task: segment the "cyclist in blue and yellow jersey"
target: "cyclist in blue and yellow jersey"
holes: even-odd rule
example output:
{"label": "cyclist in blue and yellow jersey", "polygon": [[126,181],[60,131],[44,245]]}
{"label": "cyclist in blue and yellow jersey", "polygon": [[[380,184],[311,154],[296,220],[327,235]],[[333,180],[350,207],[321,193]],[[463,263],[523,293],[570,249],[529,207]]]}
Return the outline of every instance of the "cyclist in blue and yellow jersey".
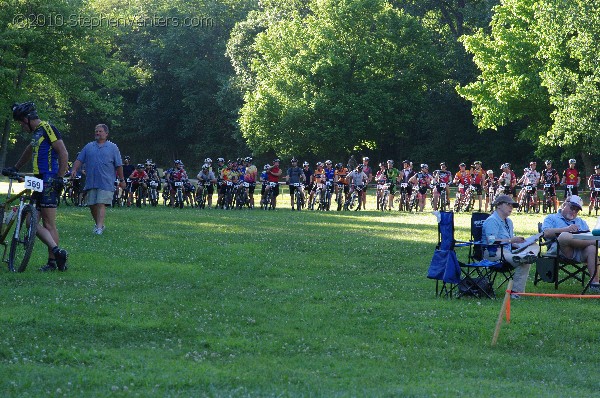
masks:
{"label": "cyclist in blue and yellow jersey", "polygon": [[48,262],[39,269],[43,271],[53,271],[57,269],[64,272],[67,268],[67,260],[68,254],[66,250],[59,248],[59,235],[56,223],[56,210],[63,185],[63,177],[68,169],[68,153],[58,129],[46,121],[40,120],[33,102],[20,103],[12,106],[13,119],[18,122],[23,130],[33,134],[31,142],[25,149],[15,166],[4,170],[2,174],[14,174],[29,161],[33,159],[33,172],[36,177],[43,180],[43,192],[37,192],[33,194],[37,201],[38,210],[43,221],[37,227],[37,235],[48,248]]}

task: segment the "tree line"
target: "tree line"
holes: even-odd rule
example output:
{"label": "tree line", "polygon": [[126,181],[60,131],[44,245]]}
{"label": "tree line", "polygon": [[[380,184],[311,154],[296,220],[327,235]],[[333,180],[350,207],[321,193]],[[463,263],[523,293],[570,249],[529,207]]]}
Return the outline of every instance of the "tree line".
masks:
{"label": "tree line", "polygon": [[597,114],[597,61],[598,9],[597,2],[545,0],[393,0],[159,0],[122,2],[115,0],[0,0],[0,114],[3,118],[0,163],[15,161],[16,148],[28,140],[11,121],[9,107],[14,101],[35,100],[43,118],[53,121],[63,133],[72,157],[93,135],[93,127],[101,122],[111,126],[111,139],[138,162],[149,158],[166,167],[175,158],[196,169],[205,156],[231,158],[252,155],[262,164],[273,157],[344,161],[349,155],[433,163],[445,161],[450,165],[482,159],[490,169],[508,161],[518,166],[530,158],[559,160],[574,156],[590,167],[594,160]]}

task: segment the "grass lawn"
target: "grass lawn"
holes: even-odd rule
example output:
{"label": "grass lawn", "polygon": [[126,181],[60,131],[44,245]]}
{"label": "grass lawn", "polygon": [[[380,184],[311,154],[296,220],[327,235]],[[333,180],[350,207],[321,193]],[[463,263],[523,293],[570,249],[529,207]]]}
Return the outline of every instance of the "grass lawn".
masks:
{"label": "grass lawn", "polygon": [[[58,220],[63,246],[70,251],[70,269],[65,273],[40,273],[35,270],[46,258],[42,243],[38,242],[26,273],[0,272],[0,390],[3,396],[327,396],[557,396],[597,396],[599,389],[597,346],[600,334],[598,300],[527,298],[512,302],[512,322],[503,326],[497,347],[489,346],[502,300],[435,298],[433,282],[425,277],[437,237],[435,219],[432,215],[368,212],[292,212],[281,202],[278,211],[231,211],[154,208],[109,209],[105,235],[94,236],[88,209],[60,207]],[[512,215],[518,233],[533,234],[542,215]],[[469,215],[457,215],[457,237],[468,238]],[[533,286],[533,269],[527,291],[554,292],[552,284]],[[560,292],[578,293],[582,288],[574,283],[561,285]]]}

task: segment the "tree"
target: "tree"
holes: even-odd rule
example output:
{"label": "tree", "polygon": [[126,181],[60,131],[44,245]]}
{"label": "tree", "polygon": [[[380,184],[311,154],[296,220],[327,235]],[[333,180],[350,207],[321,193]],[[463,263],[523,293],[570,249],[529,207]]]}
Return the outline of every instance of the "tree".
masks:
{"label": "tree", "polygon": [[591,153],[597,152],[600,129],[600,110],[598,106],[598,82],[600,78],[600,67],[597,62],[600,26],[599,5],[597,1],[523,0],[506,0],[499,6],[495,6],[490,35],[480,31],[463,39],[465,47],[472,54],[481,73],[476,81],[457,89],[460,94],[473,103],[472,109],[479,129],[494,128],[516,121],[524,121],[527,125],[521,136],[537,144],[539,154],[549,147],[563,147],[563,156],[570,157],[579,153],[586,163],[586,170],[591,171]]}
{"label": "tree", "polygon": [[327,0],[308,2],[310,12],[289,14],[283,20],[270,24],[265,31],[257,35],[254,47],[256,53],[251,63],[251,69],[255,76],[255,89],[246,92],[240,118],[241,130],[251,148],[259,153],[273,150],[280,155],[303,153],[345,155],[356,149],[374,148],[378,146],[394,146],[398,138],[408,133],[418,115],[431,82],[439,78],[439,71],[431,38],[416,19],[380,0],[338,1]]}

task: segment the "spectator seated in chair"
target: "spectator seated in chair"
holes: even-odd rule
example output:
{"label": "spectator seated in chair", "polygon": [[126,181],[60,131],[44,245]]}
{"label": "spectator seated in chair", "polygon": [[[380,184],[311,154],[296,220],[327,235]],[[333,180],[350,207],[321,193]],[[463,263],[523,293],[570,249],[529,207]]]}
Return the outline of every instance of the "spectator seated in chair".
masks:
{"label": "spectator seated in chair", "polygon": [[[583,206],[583,201],[578,195],[571,195],[563,204],[557,213],[546,216],[542,225],[542,230],[544,238],[549,239],[557,238],[560,249],[559,255],[569,260],[586,263],[590,275],[595,275],[595,258],[596,254],[595,241],[591,240],[574,240],[573,233],[590,230],[588,224],[578,216],[578,212],[582,210]],[[590,286],[590,292],[595,293],[600,293],[600,286],[597,272]]]}
{"label": "spectator seated in chair", "polygon": [[515,293],[510,297],[518,298],[518,293],[525,291],[525,287],[531,264],[536,261],[540,248],[535,242],[524,249],[518,247],[518,245],[526,241],[524,237],[514,235],[513,221],[509,218],[514,208],[519,205],[508,195],[499,195],[493,203],[496,209],[492,215],[486,219],[483,225],[483,242],[489,242],[493,239],[496,243],[500,244],[501,248],[492,247],[488,247],[484,254],[484,258],[495,261],[502,260],[512,265],[515,269],[513,280],[513,286],[512,291]]}

